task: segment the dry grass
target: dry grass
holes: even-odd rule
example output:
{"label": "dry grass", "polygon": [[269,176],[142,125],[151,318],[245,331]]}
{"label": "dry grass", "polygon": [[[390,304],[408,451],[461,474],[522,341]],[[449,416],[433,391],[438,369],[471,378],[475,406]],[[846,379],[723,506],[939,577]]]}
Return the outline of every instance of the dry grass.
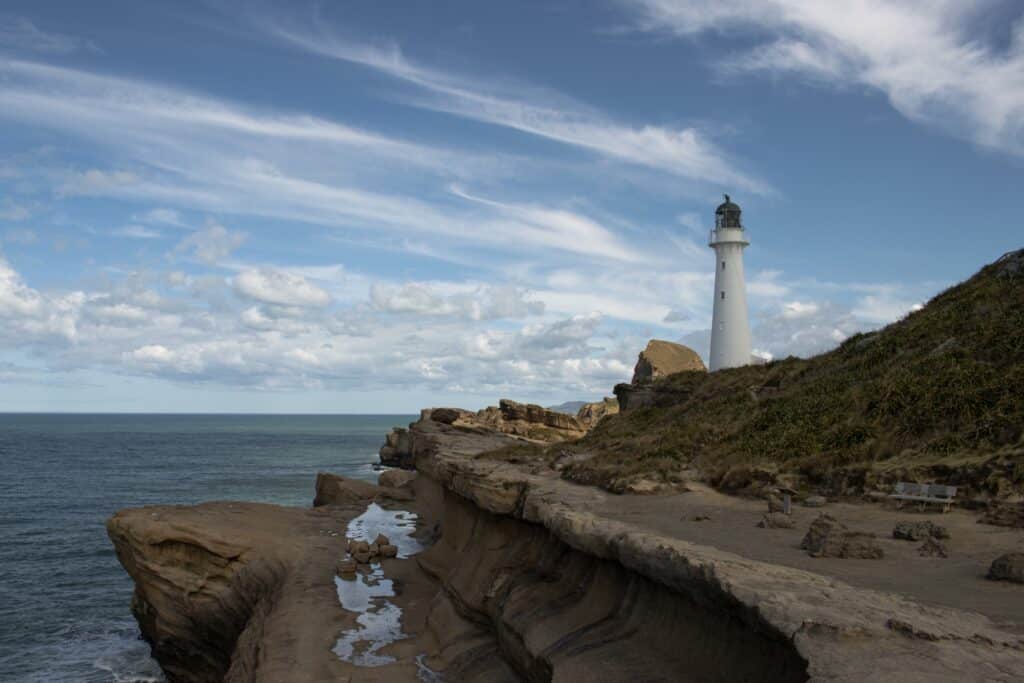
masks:
{"label": "dry grass", "polygon": [[594,456],[565,469],[566,478],[614,489],[623,478],[639,476],[668,481],[684,470],[695,471],[721,489],[743,489],[788,473],[800,485],[842,492],[897,478],[927,478],[965,485],[975,491],[1002,494],[1024,487],[1024,251],[1011,258],[988,266],[969,280],[938,295],[926,307],[878,332],[856,335],[831,352],[809,359],[789,358],[758,367],[746,367],[709,374],[687,371],[661,381],[689,392],[689,399],[671,407],[643,409],[605,419],[581,441],[549,448],[504,453],[501,457],[552,459],[565,450]]}

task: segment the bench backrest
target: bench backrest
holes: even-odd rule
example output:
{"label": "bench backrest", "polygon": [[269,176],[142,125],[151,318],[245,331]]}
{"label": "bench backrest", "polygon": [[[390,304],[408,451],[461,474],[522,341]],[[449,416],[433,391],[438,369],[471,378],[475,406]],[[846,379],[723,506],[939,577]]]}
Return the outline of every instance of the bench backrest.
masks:
{"label": "bench backrest", "polygon": [[951,486],[931,484],[923,484],[908,482],[897,482],[894,488],[895,494],[900,495],[930,497],[945,499],[951,499],[956,496],[957,486]]}
{"label": "bench backrest", "polygon": [[933,497],[942,498],[952,498],[956,495],[957,487],[953,486],[939,485],[928,485],[928,495]]}
{"label": "bench backrest", "polygon": [[922,484],[907,482],[898,482],[895,486],[895,494],[906,495],[924,496],[929,494],[929,486],[926,484]]}

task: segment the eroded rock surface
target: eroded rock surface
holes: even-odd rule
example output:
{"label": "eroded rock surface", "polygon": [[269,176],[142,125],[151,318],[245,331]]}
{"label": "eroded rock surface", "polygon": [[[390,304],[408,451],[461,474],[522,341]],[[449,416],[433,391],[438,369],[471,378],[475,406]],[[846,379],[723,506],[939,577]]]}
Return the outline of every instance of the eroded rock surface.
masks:
{"label": "eroded rock surface", "polygon": [[[319,650],[330,651],[333,629],[341,615],[321,605],[323,592],[330,595],[338,539],[329,535],[355,513],[339,508],[308,510],[250,503],[207,503],[202,505],[149,507],[120,511],[107,521],[107,530],[121,564],[136,583],[131,606],[143,636],[171,682],[339,680],[343,672],[326,657],[309,658],[298,671],[288,664]],[[288,615],[308,610],[308,616],[293,624]]]}
{"label": "eroded rock surface", "polygon": [[[805,662],[809,680],[829,681],[904,680],[910,671],[917,680],[1014,681],[1024,676],[1024,640],[1019,633],[1003,629],[980,614],[918,603],[902,596],[852,586],[821,574],[755,561],[724,551],[657,534],[587,512],[586,489],[506,463],[449,454],[443,442],[458,435],[447,433],[435,439],[440,448],[433,456],[416,460],[420,472],[485,512],[543,528],[568,547],[590,557],[607,560],[686,597],[691,603],[706,607],[730,602],[740,608],[734,614],[755,632],[784,634]],[[480,580],[489,579],[486,570],[466,572]],[[498,535],[493,545],[500,548],[503,542]],[[522,662],[532,661],[518,650]],[[677,672],[678,680],[687,680],[686,674]],[[526,635],[525,645],[536,642]]]}
{"label": "eroded rock surface", "polygon": [[319,472],[316,477],[316,492],[313,504],[315,508],[326,505],[347,505],[365,503],[375,499],[379,495],[388,493],[384,488],[364,481],[323,472]]}
{"label": "eroded rock surface", "polygon": [[640,352],[634,371],[632,379],[632,384],[639,384],[659,379],[678,372],[689,371],[706,371],[706,367],[698,354],[692,349],[684,345],[667,341],[654,339],[648,342],[646,348]]}

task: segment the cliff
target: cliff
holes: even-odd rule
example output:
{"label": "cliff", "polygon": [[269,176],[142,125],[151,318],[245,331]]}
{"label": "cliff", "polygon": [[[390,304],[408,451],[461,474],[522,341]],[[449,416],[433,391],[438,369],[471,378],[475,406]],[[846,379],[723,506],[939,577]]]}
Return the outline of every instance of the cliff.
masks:
{"label": "cliff", "polygon": [[[489,453],[517,438],[462,425],[444,410],[436,421],[429,412],[409,430],[418,475],[395,478],[402,491],[320,474],[317,484],[318,509],[304,510],[236,503],[120,511],[107,525],[120,560],[137,584],[133,612],[171,681],[437,680],[482,681],[708,681],[1019,680],[1024,674],[1024,640],[1016,587],[977,580],[931,594],[923,593],[931,573],[957,571],[957,565],[916,565],[914,572],[890,565],[891,575],[844,569],[843,560],[813,559],[795,548],[800,531],[754,529],[759,515],[736,501],[717,502],[699,491],[658,497],[617,496],[561,480],[556,469],[495,459]],[[344,659],[335,643],[360,629],[372,634],[383,632],[375,617],[341,608],[335,567],[344,554],[345,525],[372,500],[418,514],[422,554],[381,564],[369,586],[393,586],[385,614],[400,614],[397,634],[386,629],[372,668]],[[710,500],[716,520],[695,525],[687,520]],[[962,524],[954,533],[977,526],[967,513],[953,513]],[[720,529],[709,543],[690,540],[704,529]],[[1010,542],[1019,542],[1019,529],[999,528]],[[786,555],[785,562],[755,559],[766,552]],[[742,554],[722,548],[742,539]],[[975,609],[1000,615],[1002,626]],[[900,596],[874,586],[900,586]],[[846,570],[854,583],[836,578]]]}

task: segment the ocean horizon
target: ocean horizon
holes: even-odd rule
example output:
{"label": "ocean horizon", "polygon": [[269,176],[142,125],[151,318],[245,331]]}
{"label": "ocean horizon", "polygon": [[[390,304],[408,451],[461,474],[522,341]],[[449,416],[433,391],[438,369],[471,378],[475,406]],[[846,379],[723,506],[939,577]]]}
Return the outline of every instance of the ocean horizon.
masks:
{"label": "ocean horizon", "polygon": [[129,610],[133,583],[120,566],[105,532],[105,520],[118,509],[147,505],[196,503],[213,500],[240,500],[308,507],[314,497],[315,472],[322,470],[368,480],[376,478],[377,451],[391,427],[407,425],[416,416],[375,414],[0,412],[0,564],[4,569],[0,590],[0,680],[23,683],[48,681],[135,682],[164,680]]}

